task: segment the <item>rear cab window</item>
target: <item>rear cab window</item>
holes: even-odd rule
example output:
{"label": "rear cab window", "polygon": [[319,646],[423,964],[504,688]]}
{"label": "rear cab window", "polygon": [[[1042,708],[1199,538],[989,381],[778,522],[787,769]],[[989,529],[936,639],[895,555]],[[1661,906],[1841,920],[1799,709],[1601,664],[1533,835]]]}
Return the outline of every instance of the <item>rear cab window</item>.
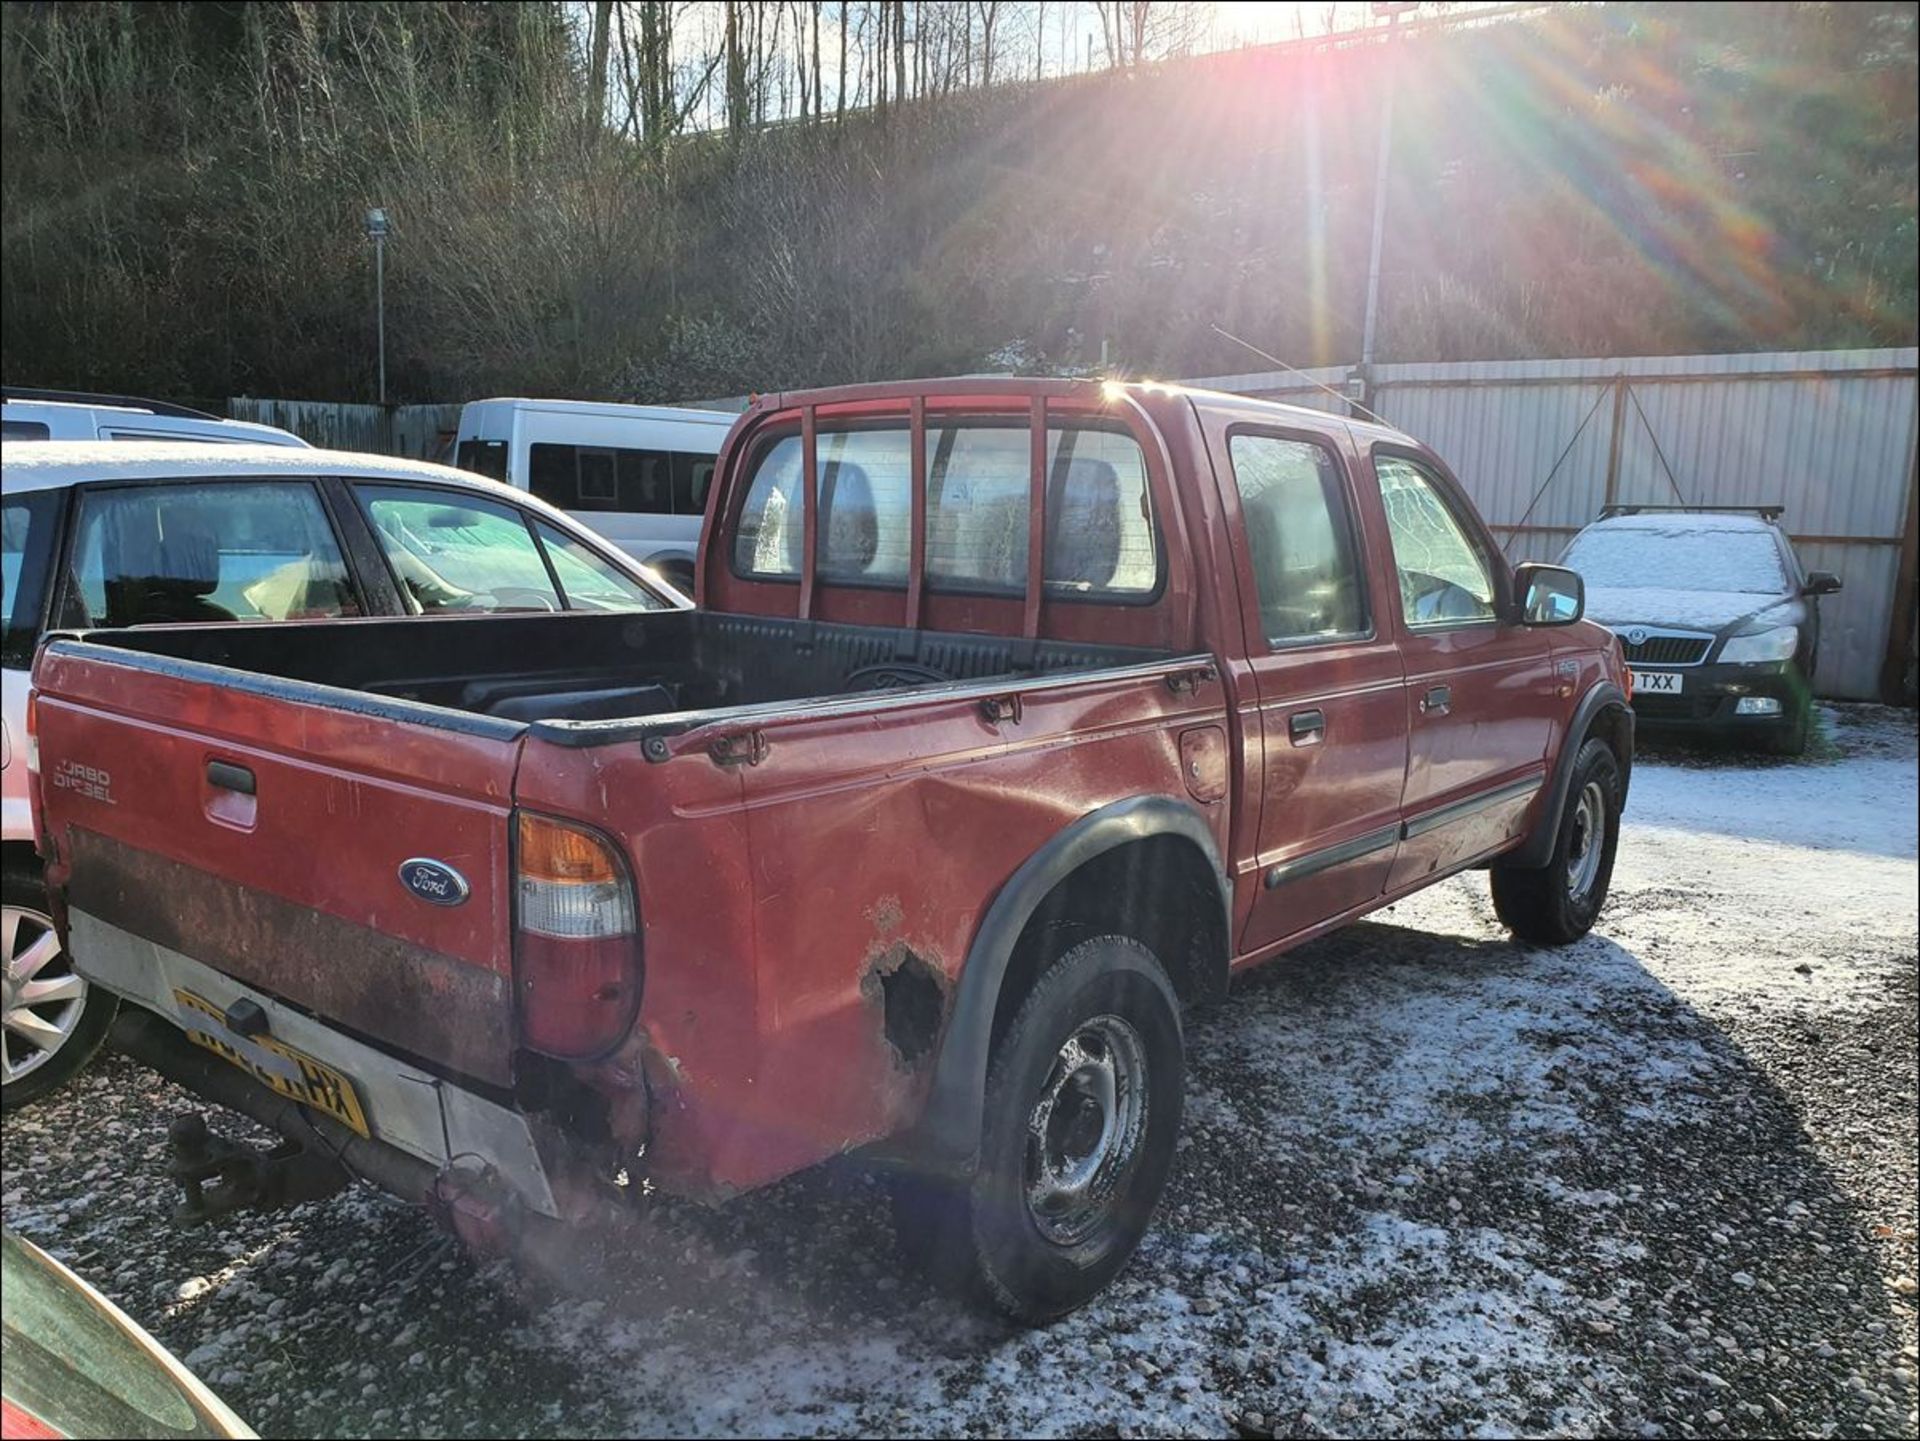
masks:
{"label": "rear cab window", "polygon": [[[1149,600],[1158,595],[1161,577],[1161,550],[1144,457],[1135,438],[1117,426],[1060,420],[1047,428],[1043,574],[1049,595],[1120,602]],[[1025,419],[929,418],[926,428],[926,580],[929,590],[1018,596],[1025,591],[1031,498],[1031,431]],[[902,419],[842,429],[823,424],[816,435],[817,490],[821,512],[816,529],[816,577],[837,584],[905,587],[912,547],[910,429]],[[735,532],[732,561],[735,574],[745,579],[794,580],[803,571],[806,493],[802,436],[787,432],[762,443],[755,456]]]}
{"label": "rear cab window", "polygon": [[305,619],[358,615],[362,608],[333,529],[313,483],[301,481],[177,482],[80,490],[64,624],[115,627],[147,624]]}

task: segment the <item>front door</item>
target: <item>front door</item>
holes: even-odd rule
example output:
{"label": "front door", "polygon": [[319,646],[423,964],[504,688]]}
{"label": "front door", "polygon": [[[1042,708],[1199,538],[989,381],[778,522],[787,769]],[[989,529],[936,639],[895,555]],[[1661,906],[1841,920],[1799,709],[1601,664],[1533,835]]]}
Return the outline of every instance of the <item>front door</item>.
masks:
{"label": "front door", "polygon": [[1388,887],[1398,889],[1492,851],[1523,833],[1545,780],[1546,754],[1557,706],[1552,656],[1545,632],[1518,624],[1508,565],[1449,475],[1428,458],[1382,446],[1372,456],[1395,557],[1410,745],[1403,809],[1405,829]]}
{"label": "front door", "polygon": [[1403,675],[1391,625],[1380,626],[1354,510],[1349,464],[1322,436],[1236,423],[1209,437],[1232,482],[1223,486],[1258,710],[1258,733],[1247,716],[1247,766],[1259,765],[1257,840],[1244,884],[1253,894],[1238,949],[1244,954],[1262,951],[1380,897],[1395,853],[1407,741]]}

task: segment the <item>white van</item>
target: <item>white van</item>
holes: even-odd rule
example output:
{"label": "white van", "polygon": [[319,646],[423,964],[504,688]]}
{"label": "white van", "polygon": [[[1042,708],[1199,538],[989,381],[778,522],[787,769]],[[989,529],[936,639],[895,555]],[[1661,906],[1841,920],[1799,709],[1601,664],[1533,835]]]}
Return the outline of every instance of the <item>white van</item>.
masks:
{"label": "white van", "polygon": [[96,441],[100,440],[241,443],[260,443],[306,448],[307,442],[286,430],[257,423],[228,420],[182,406],[135,397],[52,390],[5,387],[0,415],[5,440]]}
{"label": "white van", "polygon": [[457,467],[508,482],[570,513],[683,590],[690,592],[706,499],[718,450],[735,418],[724,412],[597,402],[498,398],[469,402],[462,408],[453,459]]}

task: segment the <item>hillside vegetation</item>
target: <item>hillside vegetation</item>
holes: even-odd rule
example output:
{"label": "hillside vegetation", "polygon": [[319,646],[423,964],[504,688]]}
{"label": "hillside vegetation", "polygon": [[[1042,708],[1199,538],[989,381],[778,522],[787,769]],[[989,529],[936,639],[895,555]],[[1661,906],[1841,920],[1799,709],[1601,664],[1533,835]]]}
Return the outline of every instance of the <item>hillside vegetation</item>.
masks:
{"label": "hillside vegetation", "polygon": [[7,381],[214,398],[241,393],[364,400],[373,392],[373,270],[360,216],[377,203],[394,216],[386,263],[390,391],[397,400],[533,393],[666,399],[944,371],[1095,367],[1166,376],[1267,368],[1213,331],[1218,324],[1301,366],[1358,357],[1381,98],[1396,97],[1378,358],[1443,359],[1913,344],[1916,326],[1916,10],[1913,4],[1593,5],[1376,41],[1125,63],[1083,78],[944,85],[917,53],[886,104],[822,105],[816,37],[811,111],[765,105],[768,65],[717,55],[731,128],[694,132],[684,69],[627,70],[627,13],[668,18],[686,6],[624,6],[611,94],[589,83],[606,34],[583,35],[557,4],[5,4],[0,361]]}

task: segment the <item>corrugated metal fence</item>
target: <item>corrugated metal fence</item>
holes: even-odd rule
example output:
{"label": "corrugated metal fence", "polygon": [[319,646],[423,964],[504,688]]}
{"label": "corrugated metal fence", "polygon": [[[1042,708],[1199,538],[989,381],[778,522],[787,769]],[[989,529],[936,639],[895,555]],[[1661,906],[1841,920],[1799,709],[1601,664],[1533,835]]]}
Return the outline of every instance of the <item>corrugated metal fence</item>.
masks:
{"label": "corrugated metal fence", "polygon": [[377,405],[264,399],[241,397],[228,401],[229,418],[273,425],[293,432],[316,446],[424,459],[437,458],[441,444],[456,431],[461,406],[456,403],[382,407]]}
{"label": "corrugated metal fence", "polygon": [[[1914,623],[1916,349],[1906,349],[1376,366],[1368,406],[1389,423],[1432,446],[1456,472],[1514,559],[1550,559],[1608,503],[1780,504],[1806,568],[1836,571],[1846,589],[1822,601],[1823,638],[1816,686],[1825,695],[1870,699],[1901,682]],[[1213,377],[1189,383],[1339,412],[1345,405],[1310,382],[1341,390],[1350,371],[1342,367]]]}

